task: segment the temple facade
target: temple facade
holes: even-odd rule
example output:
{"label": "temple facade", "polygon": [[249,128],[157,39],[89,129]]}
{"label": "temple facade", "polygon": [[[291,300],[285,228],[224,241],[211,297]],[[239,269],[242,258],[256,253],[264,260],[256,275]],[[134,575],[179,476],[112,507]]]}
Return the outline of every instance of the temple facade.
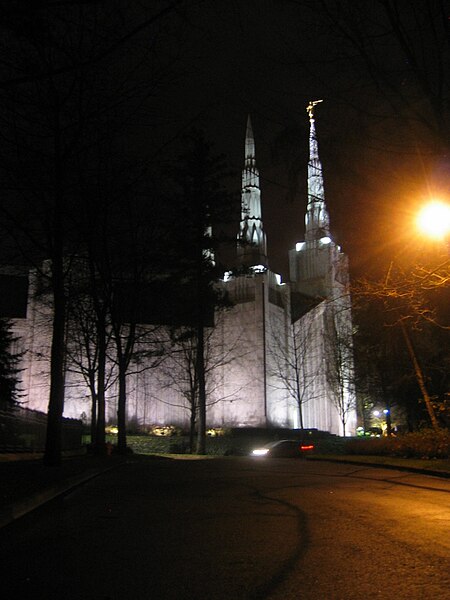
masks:
{"label": "temple facade", "polygon": [[[264,427],[313,428],[341,435],[355,434],[356,424],[356,405],[354,389],[351,310],[348,286],[348,264],[345,256],[333,240],[325,201],[322,171],[315,128],[314,102],[308,106],[310,127],[308,177],[308,196],[304,239],[289,252],[290,282],[284,283],[279,275],[270,270],[262,214],[261,195],[251,120],[247,121],[244,164],[242,175],[241,217],[237,239],[237,269],[226,273],[218,285],[228,292],[233,307],[217,311],[214,325],[205,331],[205,353],[208,427]],[[187,338],[173,346],[165,359],[147,368],[141,362],[138,368],[131,368],[127,377],[128,419],[141,427],[160,425],[172,425],[189,428],[193,403],[192,372],[195,349]],[[46,411],[49,397],[50,308],[36,292],[40,279],[30,274],[27,318],[16,320],[16,332],[27,351],[23,359],[23,385],[28,408]],[[90,419],[91,396],[86,381],[69,362],[66,377],[65,416]],[[107,394],[107,421],[114,423],[117,409],[117,388],[114,382],[114,366],[110,365]],[[148,344],[153,332],[149,326],[148,337],[142,335],[140,345]],[[161,336],[161,327],[155,335]]]}

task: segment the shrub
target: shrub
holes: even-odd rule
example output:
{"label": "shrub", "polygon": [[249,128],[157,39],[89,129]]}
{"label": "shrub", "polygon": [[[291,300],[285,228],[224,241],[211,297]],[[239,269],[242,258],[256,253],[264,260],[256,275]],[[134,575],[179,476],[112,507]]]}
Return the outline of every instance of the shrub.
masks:
{"label": "shrub", "polygon": [[155,425],[149,427],[147,431],[149,435],[161,437],[167,437],[180,436],[184,433],[180,427],[172,425]]}
{"label": "shrub", "polygon": [[346,452],[350,454],[381,455],[429,459],[436,458],[450,458],[450,430],[443,430],[436,431],[431,429],[427,429],[416,432],[409,433],[397,436],[378,438],[360,439],[348,441],[345,445]]}

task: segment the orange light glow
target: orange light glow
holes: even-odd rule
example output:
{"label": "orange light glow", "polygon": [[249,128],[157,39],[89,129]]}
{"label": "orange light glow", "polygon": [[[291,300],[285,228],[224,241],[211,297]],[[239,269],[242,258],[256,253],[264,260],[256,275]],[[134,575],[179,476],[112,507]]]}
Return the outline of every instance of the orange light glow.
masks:
{"label": "orange light glow", "polygon": [[423,207],[417,217],[417,225],[420,231],[430,237],[437,239],[443,239],[450,234],[450,206],[444,202],[438,201],[432,201]]}

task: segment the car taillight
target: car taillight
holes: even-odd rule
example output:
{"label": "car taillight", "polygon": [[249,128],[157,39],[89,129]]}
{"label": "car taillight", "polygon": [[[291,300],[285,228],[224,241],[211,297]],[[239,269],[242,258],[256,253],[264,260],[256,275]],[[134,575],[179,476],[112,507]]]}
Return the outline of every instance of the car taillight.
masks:
{"label": "car taillight", "polygon": [[300,448],[301,451],[307,451],[312,450],[314,449],[314,445],[301,445]]}

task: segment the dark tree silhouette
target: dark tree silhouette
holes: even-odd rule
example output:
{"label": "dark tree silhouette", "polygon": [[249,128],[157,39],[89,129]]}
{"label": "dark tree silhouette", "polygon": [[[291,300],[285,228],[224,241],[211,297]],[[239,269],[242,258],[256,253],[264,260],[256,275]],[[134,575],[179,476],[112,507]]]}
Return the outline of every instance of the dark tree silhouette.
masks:
{"label": "dark tree silhouette", "polygon": [[175,281],[185,286],[187,295],[192,299],[185,318],[192,329],[196,343],[195,359],[196,363],[195,369],[198,394],[198,424],[197,453],[205,454],[206,418],[207,396],[205,350],[205,327],[213,325],[215,308],[226,306],[228,302],[223,293],[215,284],[222,272],[215,262],[219,239],[217,233],[219,224],[223,224],[230,219],[233,206],[231,196],[225,187],[224,182],[229,175],[222,156],[217,156],[212,153],[211,147],[201,132],[192,132],[186,139],[186,147],[170,171],[173,184],[172,199],[172,208],[175,212],[171,214],[173,245],[170,251]]}
{"label": "dark tree silhouette", "polygon": [[24,353],[13,350],[17,340],[11,330],[11,322],[5,319],[0,319],[0,406],[6,407],[16,403],[20,395],[20,375],[19,363]]}

